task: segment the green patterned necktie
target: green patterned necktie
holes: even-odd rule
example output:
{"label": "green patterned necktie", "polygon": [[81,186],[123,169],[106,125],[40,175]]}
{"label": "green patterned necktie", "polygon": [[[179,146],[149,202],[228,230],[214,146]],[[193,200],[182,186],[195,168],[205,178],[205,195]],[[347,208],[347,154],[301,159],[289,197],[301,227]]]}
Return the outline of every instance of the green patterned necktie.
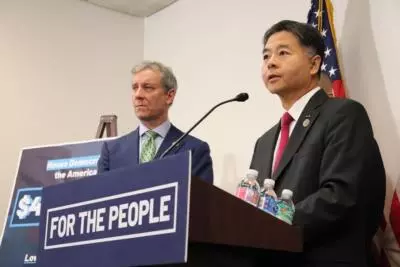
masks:
{"label": "green patterned necktie", "polygon": [[144,163],[150,161],[155,157],[156,153],[156,144],[155,140],[158,135],[157,133],[151,130],[148,130],[145,134],[147,135],[147,139],[143,142],[141,150],[140,161],[142,163]]}

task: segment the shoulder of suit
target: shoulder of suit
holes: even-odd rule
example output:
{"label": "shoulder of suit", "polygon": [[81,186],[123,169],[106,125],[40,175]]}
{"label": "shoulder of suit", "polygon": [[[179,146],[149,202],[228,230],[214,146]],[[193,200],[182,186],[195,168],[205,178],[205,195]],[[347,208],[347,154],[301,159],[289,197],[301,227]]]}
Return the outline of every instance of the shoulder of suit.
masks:
{"label": "shoulder of suit", "polygon": [[190,143],[202,144],[206,144],[208,143],[198,138],[191,135],[188,135],[187,137],[188,139],[186,140],[192,142]]}
{"label": "shoulder of suit", "polygon": [[105,141],[107,144],[109,149],[111,149],[124,143],[130,141],[128,140],[134,137],[134,135],[137,135],[137,129],[134,130],[124,135],[117,137],[117,138]]}
{"label": "shoulder of suit", "polygon": [[329,98],[329,100],[325,102],[325,104],[326,108],[330,108],[336,111],[336,112],[340,111],[347,112],[365,112],[365,107],[359,102],[355,100],[347,98]]}
{"label": "shoulder of suit", "polygon": [[[204,144],[208,145],[208,143],[200,139],[189,134],[190,135],[187,135],[183,141],[188,144],[195,145],[195,146]],[[179,135],[179,136],[185,133],[183,132],[175,126],[173,125],[170,126],[176,131],[178,131]]]}

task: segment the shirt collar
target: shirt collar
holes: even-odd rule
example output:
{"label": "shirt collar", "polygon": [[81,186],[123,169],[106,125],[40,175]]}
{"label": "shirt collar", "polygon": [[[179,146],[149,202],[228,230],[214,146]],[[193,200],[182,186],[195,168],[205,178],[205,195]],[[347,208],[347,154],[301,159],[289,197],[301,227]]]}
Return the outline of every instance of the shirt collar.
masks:
{"label": "shirt collar", "polygon": [[313,95],[320,90],[320,87],[317,87],[311,90],[296,101],[288,111],[288,112],[292,117],[295,120],[293,121],[297,121],[299,118],[305,107]]}
{"label": "shirt collar", "polygon": [[[161,124],[157,127],[151,130],[153,131],[163,138],[165,138],[171,126],[171,124],[169,120],[167,120]],[[144,124],[140,122],[139,127],[139,135],[141,136],[146,133],[149,129]]]}

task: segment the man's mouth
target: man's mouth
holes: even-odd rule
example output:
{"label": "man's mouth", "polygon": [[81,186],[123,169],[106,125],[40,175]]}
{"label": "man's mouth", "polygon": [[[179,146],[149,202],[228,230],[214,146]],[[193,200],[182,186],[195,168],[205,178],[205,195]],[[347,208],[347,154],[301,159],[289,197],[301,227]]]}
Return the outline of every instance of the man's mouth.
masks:
{"label": "man's mouth", "polygon": [[274,82],[280,79],[281,77],[280,75],[272,74],[268,76],[268,81],[270,82]]}

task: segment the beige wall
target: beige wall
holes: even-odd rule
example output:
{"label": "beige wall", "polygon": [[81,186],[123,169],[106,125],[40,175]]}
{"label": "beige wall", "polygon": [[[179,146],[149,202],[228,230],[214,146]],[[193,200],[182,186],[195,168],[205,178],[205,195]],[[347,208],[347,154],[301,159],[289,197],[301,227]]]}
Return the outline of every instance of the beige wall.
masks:
{"label": "beige wall", "polygon": [[100,115],[114,113],[119,116],[119,132],[123,133],[136,126],[130,106],[130,70],[132,65],[143,59],[143,44],[144,24],[143,20],[96,7],[81,1],[61,0],[34,0],[30,1],[16,0],[10,1],[0,0],[0,50],[1,134],[0,138],[1,146],[0,207],[0,229],[8,205],[11,188],[14,182],[19,152],[22,147],[35,145],[91,139],[95,136]]}

